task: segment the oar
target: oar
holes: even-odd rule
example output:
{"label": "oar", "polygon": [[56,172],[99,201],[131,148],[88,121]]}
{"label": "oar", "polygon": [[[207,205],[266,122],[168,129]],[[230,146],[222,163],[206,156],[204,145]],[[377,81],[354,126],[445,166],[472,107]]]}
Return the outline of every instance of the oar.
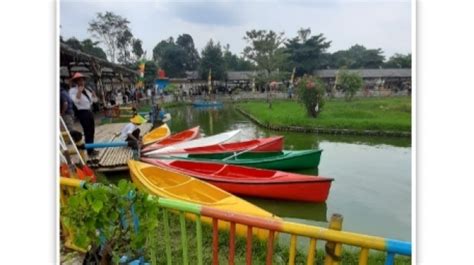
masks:
{"label": "oar", "polygon": [[127,142],[123,141],[115,141],[111,142],[103,142],[87,143],[85,144],[85,148],[88,149],[102,148],[119,147],[123,147],[127,146]]}
{"label": "oar", "polygon": [[[68,137],[72,143],[74,149],[77,155],[78,156],[82,166],[82,170],[76,167],[76,171],[78,174],[79,178],[84,177],[82,176],[86,175],[94,182],[96,181],[96,177],[93,170],[87,166],[87,165],[83,159],[68,129],[62,117],[60,117],[60,120],[68,136]],[[61,133],[60,135],[60,139],[65,150],[68,151],[67,146]]]}
{"label": "oar", "polygon": [[274,142],[275,140],[274,141],[270,141],[266,143],[262,144],[257,144],[251,148],[249,148],[243,151],[235,153],[232,155],[221,160],[224,161],[225,161],[234,157],[238,156],[242,154],[256,149],[260,147],[265,146],[269,144]]}

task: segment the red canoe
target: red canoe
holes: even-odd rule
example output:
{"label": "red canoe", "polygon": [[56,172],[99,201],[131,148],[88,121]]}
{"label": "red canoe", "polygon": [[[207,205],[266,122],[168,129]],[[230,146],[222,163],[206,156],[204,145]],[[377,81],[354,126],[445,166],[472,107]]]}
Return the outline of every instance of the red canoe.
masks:
{"label": "red canoe", "polygon": [[244,141],[212,145],[203,146],[190,148],[186,148],[179,151],[170,152],[170,154],[178,154],[182,153],[191,154],[201,154],[224,153],[232,153],[246,151],[246,150],[254,152],[281,152],[283,148],[283,136],[273,136],[275,137],[261,138]]}
{"label": "red canoe", "polygon": [[292,173],[280,171],[260,169],[233,165],[203,162],[176,160],[162,160],[147,158],[142,158],[142,161],[203,180],[229,192],[238,195],[267,198],[299,201],[316,202],[325,202],[328,197],[331,183],[334,179],[329,178]]}
{"label": "red canoe", "polygon": [[179,143],[186,141],[192,140],[200,137],[199,130],[200,126],[197,126],[192,128],[172,135],[160,141],[145,147],[142,150],[142,152],[146,152],[155,150],[163,147],[166,146]]}

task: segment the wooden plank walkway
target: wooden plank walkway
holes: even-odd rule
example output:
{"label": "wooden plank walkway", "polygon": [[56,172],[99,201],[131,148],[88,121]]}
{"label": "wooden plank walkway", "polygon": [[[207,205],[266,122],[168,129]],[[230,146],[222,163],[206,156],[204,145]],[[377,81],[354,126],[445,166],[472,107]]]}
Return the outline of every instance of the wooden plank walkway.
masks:
{"label": "wooden plank walkway", "polygon": [[[114,148],[105,148],[95,149],[100,152],[97,157],[99,160],[99,166],[94,169],[100,172],[128,170],[127,163],[128,159],[132,158],[133,152],[129,147],[116,147]],[[117,141],[121,130],[127,123],[112,123],[98,126],[96,129],[94,141],[97,142],[104,142]],[[146,123],[139,126],[141,133],[139,134],[143,135],[147,132],[152,128],[152,124]]]}

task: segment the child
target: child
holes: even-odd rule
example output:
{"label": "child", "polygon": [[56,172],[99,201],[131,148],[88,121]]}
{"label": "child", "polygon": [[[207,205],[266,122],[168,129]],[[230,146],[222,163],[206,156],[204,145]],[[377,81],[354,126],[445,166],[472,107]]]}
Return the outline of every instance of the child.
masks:
{"label": "child", "polygon": [[137,149],[139,148],[140,138],[140,129],[137,127],[147,121],[140,115],[135,115],[130,119],[130,123],[129,123],[122,128],[120,136],[120,140],[127,141],[129,147],[134,148],[132,149]]}

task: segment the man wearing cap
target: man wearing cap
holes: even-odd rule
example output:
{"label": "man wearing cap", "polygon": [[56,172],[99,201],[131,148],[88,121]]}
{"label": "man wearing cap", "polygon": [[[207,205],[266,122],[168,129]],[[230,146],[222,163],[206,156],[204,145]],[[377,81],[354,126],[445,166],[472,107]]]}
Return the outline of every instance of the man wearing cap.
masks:
{"label": "man wearing cap", "polygon": [[130,119],[130,123],[129,123],[123,127],[121,131],[120,138],[122,141],[126,141],[128,142],[128,146],[134,149],[138,149],[139,148],[140,138],[140,129],[137,127],[142,124],[147,120],[140,115],[135,115],[134,117]]}
{"label": "man wearing cap", "polygon": [[[80,73],[76,72],[71,79],[72,86],[69,91],[69,95],[77,109],[77,117],[83,129],[85,141],[85,143],[94,143],[95,125],[94,117],[92,111],[92,104],[98,100],[96,94],[90,90],[85,87],[85,76]],[[88,156],[96,156],[98,152],[92,149],[88,149]]]}

